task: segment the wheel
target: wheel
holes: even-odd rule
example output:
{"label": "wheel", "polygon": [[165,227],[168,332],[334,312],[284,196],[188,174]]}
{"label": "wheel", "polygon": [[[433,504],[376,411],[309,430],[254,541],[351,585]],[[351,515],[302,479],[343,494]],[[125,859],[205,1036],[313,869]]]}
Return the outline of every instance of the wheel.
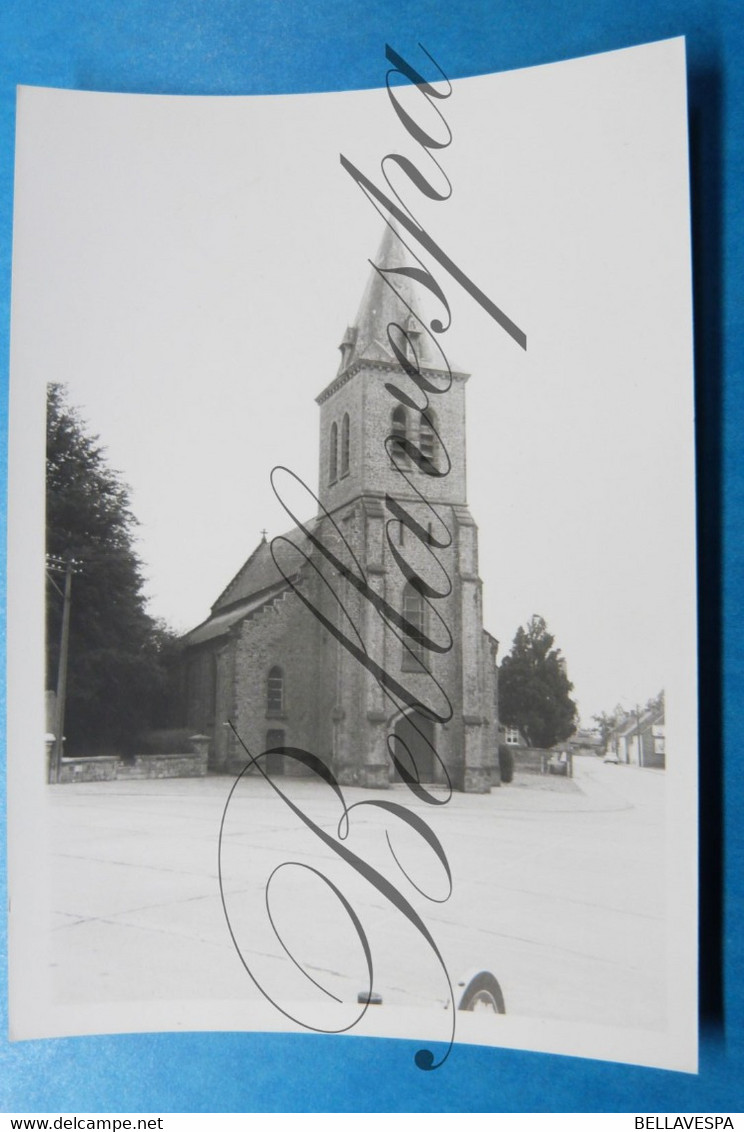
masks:
{"label": "wheel", "polygon": [[489,971],[481,971],[469,980],[461,998],[458,1009],[474,1012],[505,1014],[505,1006],[503,994],[496,978]]}

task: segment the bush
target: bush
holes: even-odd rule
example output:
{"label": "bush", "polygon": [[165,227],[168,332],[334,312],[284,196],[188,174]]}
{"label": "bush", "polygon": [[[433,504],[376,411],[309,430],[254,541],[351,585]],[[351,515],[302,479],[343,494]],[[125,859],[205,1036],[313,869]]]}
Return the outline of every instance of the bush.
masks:
{"label": "bush", "polygon": [[180,754],[193,752],[190,738],[193,733],[193,729],[181,728],[179,729],[165,729],[153,730],[140,734],[137,743],[137,754],[148,755]]}
{"label": "bush", "polygon": [[498,753],[499,755],[499,765],[501,781],[505,784],[511,783],[513,779],[514,769],[514,757],[510,747],[504,744],[500,744]]}

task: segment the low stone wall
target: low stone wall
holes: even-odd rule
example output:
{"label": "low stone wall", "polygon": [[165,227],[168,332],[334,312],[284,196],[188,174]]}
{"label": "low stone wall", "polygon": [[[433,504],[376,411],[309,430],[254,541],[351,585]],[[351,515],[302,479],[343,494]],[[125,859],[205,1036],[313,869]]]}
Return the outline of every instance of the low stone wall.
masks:
{"label": "low stone wall", "polygon": [[513,747],[511,749],[514,756],[514,769],[518,772],[541,775],[554,774],[564,775],[568,777],[573,777],[573,759],[571,753],[566,753],[563,763],[556,766],[556,761],[561,758],[559,751],[533,748],[521,748]]}
{"label": "low stone wall", "polygon": [[511,748],[514,759],[514,769],[518,772],[534,774],[547,774],[547,763],[551,753],[545,750],[515,746]]}
{"label": "low stone wall", "polygon": [[99,756],[101,757],[74,759],[61,759],[58,782],[62,783],[107,781],[116,780],[119,761],[117,756]]}
{"label": "low stone wall", "polygon": [[[137,779],[156,779],[206,776],[208,760],[208,736],[194,735],[190,741],[196,750],[169,754],[136,755],[132,761],[124,761],[117,756],[102,756],[87,758],[63,758],[60,763],[57,781],[61,784],[80,782],[105,781]],[[49,775],[53,736],[47,735],[47,772]]]}
{"label": "low stone wall", "polygon": [[119,763],[117,777],[121,779],[152,779],[194,777],[204,777],[207,772],[207,752],[185,753],[154,755],[137,755],[132,763]]}

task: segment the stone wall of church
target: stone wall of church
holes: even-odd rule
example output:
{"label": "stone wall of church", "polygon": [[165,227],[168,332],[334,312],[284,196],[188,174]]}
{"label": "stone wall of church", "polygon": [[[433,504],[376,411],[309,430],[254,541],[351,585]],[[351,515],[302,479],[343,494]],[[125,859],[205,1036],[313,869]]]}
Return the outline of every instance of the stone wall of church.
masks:
{"label": "stone wall of church", "polygon": [[[386,664],[410,695],[443,717],[452,716],[447,722],[435,724],[434,745],[454,785],[462,786],[462,700],[459,598],[460,587],[456,566],[457,529],[449,508],[440,508],[441,522],[435,518],[425,505],[408,502],[405,510],[427,532],[431,521],[433,537],[442,542],[452,539],[450,547],[427,547],[405,523],[387,528],[384,550],[386,596],[392,606],[407,616],[406,593],[410,594],[406,576],[395,556],[400,556],[407,569],[434,591],[423,604],[423,632],[441,650],[425,648],[421,650],[422,668],[410,654],[418,651],[414,642],[402,631],[403,641],[390,632],[386,644]],[[434,781],[443,781],[445,776],[434,768]]]}
{"label": "stone wall of church", "polygon": [[[477,531],[465,508],[439,508],[441,522],[424,503],[408,500],[406,511],[425,532],[431,521],[433,538],[450,546],[429,548],[404,521],[387,526],[390,515],[380,500],[366,499],[336,513],[335,520],[349,548],[328,520],[319,531],[324,543],[349,567],[353,567],[352,553],[362,565],[370,588],[403,616],[408,569],[431,589],[430,607],[425,607],[424,631],[442,651],[423,650],[424,667],[406,652],[403,629],[396,635],[369,601],[325,563],[321,566],[329,586],[320,585],[318,593],[323,613],[354,645],[357,641],[352,625],[359,631],[368,657],[418,701],[451,720],[435,727],[435,747],[456,789],[487,790],[491,785],[497,746],[490,733],[495,724],[495,667],[483,635],[477,560]],[[319,723],[324,742],[333,752],[333,766],[342,782],[373,786],[386,785],[393,771],[386,740],[407,708],[406,700],[393,690],[387,695],[375,677],[343,647],[330,640],[320,685],[325,694]],[[435,773],[435,781],[444,781],[444,773]]]}
{"label": "stone wall of church", "polygon": [[[365,746],[368,739],[364,687],[365,673],[359,662],[329,629],[320,627],[317,660],[319,676],[318,702],[319,712],[318,744],[340,781],[345,784],[360,783],[359,767],[365,762]],[[351,646],[361,647],[357,630],[364,641],[364,603],[357,589],[344,579],[336,567],[317,552],[314,559],[319,572],[311,596],[320,613]],[[358,502],[335,511],[333,522],[325,519],[319,532],[322,542],[344,565],[358,574],[354,559],[363,564],[363,538],[361,506]]]}
{"label": "stone wall of church", "polygon": [[[283,744],[303,747],[317,753],[319,707],[318,696],[319,627],[297,596],[289,592],[242,623],[235,645],[234,688],[236,729],[252,755],[265,750],[269,743],[277,743],[277,737],[269,738],[269,732],[283,732]],[[280,669],[282,680],[282,704],[278,709],[269,703],[269,674],[272,669]],[[229,753],[231,768],[246,761],[246,755],[234,739]],[[296,764],[287,758],[284,769],[287,774],[301,773]]]}

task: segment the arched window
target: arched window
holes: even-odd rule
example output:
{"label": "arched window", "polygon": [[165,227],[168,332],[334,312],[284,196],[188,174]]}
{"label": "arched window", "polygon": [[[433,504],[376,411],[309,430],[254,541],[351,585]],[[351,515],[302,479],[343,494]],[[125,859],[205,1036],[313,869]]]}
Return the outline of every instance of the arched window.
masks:
{"label": "arched window", "polygon": [[336,422],[331,425],[330,436],[329,467],[329,482],[332,483],[336,481],[338,468],[338,430]]}
{"label": "arched window", "polygon": [[436,421],[434,414],[430,408],[427,411],[421,414],[419,430],[419,448],[422,455],[427,459],[436,467],[437,465],[437,444]]}
{"label": "arched window", "polygon": [[391,456],[399,460],[405,456],[405,450],[401,442],[406,439],[407,429],[407,421],[405,408],[400,404],[392,411],[391,422],[391,433],[394,438],[391,447]]}
{"label": "arched window", "polygon": [[[405,620],[415,629],[422,633],[424,632],[424,600],[420,592],[409,583],[404,587],[402,613]],[[424,647],[422,643],[409,635],[405,635],[402,660],[403,671],[419,670],[423,660]]]}
{"label": "arched window", "polygon": [[267,682],[267,715],[272,716],[279,716],[283,714],[284,710],[284,676],[281,667],[274,666],[269,670]]}
{"label": "arched window", "polygon": [[341,431],[341,476],[345,476],[349,473],[350,457],[350,420],[348,414],[344,414]]}

